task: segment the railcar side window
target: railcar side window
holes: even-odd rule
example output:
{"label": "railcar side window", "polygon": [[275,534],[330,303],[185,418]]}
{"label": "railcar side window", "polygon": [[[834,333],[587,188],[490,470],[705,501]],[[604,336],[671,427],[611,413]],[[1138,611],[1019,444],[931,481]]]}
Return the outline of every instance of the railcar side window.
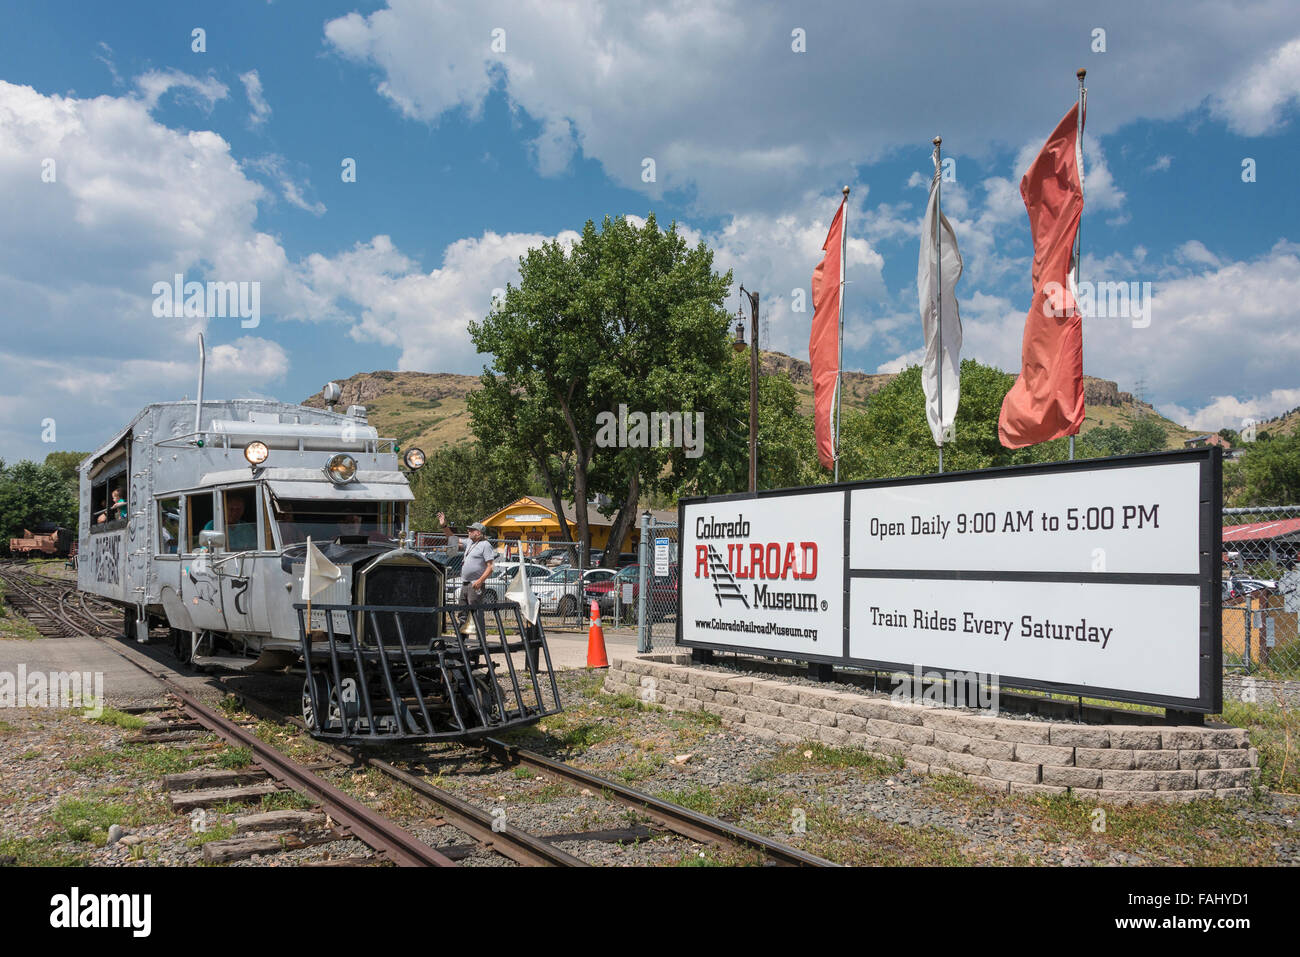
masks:
{"label": "railcar side window", "polygon": [[263,549],[259,542],[255,490],[252,486],[225,490],[223,497],[223,514],[227,548],[231,551],[250,551]]}
{"label": "railcar side window", "polygon": [[128,516],[128,500],[127,477],[124,471],[114,475],[94,481],[91,487],[91,531],[102,531],[111,528],[121,528]]}
{"label": "railcar side window", "polygon": [[158,554],[176,554],[179,546],[181,501],[179,497],[158,499],[158,535],[157,550]]}
{"label": "railcar side window", "polygon": [[198,548],[200,531],[213,528],[214,504],[214,493],[201,493],[188,496],[186,500],[185,517],[185,553],[194,553]]}

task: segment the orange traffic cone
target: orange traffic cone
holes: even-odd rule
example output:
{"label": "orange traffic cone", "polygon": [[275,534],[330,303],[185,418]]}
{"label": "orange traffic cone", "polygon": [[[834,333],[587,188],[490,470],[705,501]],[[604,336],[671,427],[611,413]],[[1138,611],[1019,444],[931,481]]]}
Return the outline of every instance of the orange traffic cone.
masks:
{"label": "orange traffic cone", "polygon": [[589,636],[587,658],[587,668],[608,668],[609,664],[607,659],[598,600],[592,599],[590,613],[591,623],[589,629]]}

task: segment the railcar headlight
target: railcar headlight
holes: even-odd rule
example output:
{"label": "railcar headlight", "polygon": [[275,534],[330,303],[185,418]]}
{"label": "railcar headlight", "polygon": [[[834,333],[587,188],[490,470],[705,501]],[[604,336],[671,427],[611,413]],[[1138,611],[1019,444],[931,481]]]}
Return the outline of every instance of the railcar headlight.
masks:
{"label": "railcar headlight", "polygon": [[410,469],[414,471],[420,469],[425,464],[426,458],[425,454],[420,448],[410,448],[404,455],[404,464]]}
{"label": "railcar headlight", "polygon": [[356,461],[352,456],[341,453],[332,457],[328,462],[325,471],[330,480],[336,484],[342,485],[355,479],[357,465]]}
{"label": "railcar headlight", "polygon": [[268,446],[264,442],[255,440],[247,444],[244,449],[244,456],[251,466],[255,467],[261,465],[267,458],[269,454]]}

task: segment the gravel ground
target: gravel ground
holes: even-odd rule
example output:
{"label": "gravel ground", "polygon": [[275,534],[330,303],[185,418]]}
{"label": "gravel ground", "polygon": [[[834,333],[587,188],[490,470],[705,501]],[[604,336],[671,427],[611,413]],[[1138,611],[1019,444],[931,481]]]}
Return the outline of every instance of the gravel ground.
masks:
{"label": "gravel ground", "polygon": [[[746,737],[707,713],[670,711],[599,691],[605,673],[582,669],[559,675],[566,710],[512,736],[518,744],[844,863],[1115,865],[1154,864],[1300,865],[1300,797],[1266,793],[1256,801],[1104,808],[1104,829],[1096,830],[1098,807],[1083,801],[991,794],[961,779],[927,777],[856,752],[813,744],[785,747]],[[166,760],[141,755],[169,750],[163,746],[123,747],[128,731],[68,712],[0,710],[0,861],[13,856],[20,864],[65,862],[107,866],[199,864],[202,850],[186,816],[171,813],[161,781],[164,773],[203,761],[205,753],[192,749],[179,767],[162,767]],[[490,762],[477,749],[427,745],[390,757],[491,813],[499,809],[507,825],[540,834],[627,827],[639,822],[633,813],[597,795]],[[758,861],[666,835],[625,845],[572,841],[560,846],[591,864],[622,866],[749,863]],[[428,825],[432,815],[399,786],[349,768],[332,773],[343,788],[400,821],[436,847],[471,844],[455,827]],[[205,702],[218,705],[232,686],[296,713],[301,680],[290,675],[240,675],[222,687],[197,674],[182,682]],[[370,855],[358,841],[344,841],[241,862],[238,866],[280,866],[312,860]],[[303,760],[309,740],[293,731],[262,726],[258,731]],[[500,855],[480,847],[460,863],[465,866],[515,866]],[[131,647],[170,666],[170,656],[161,643]],[[114,822],[125,828],[126,839],[108,845],[104,833]],[[827,687],[798,673],[780,676],[791,683]],[[211,812],[212,824],[231,824],[234,815]],[[863,694],[859,685],[834,681],[829,686]],[[754,669],[747,673],[773,678],[772,670]]]}
{"label": "gravel ground", "polygon": [[[86,719],[75,711],[16,709],[0,712],[0,766],[5,770],[0,785],[0,858],[15,857],[18,864],[61,863],[100,866],[193,866],[203,863],[200,839],[192,827],[190,816],[171,811],[163,774],[209,763],[226,748],[204,746],[215,740],[211,735],[195,733],[192,744],[124,746],[123,739],[137,732]],[[348,840],[296,850],[236,864],[284,865],[332,857],[372,854],[361,842]],[[210,810],[204,820],[210,830],[232,829],[236,814]],[[123,829],[123,839],[108,843],[108,831],[115,824]],[[237,813],[252,813],[256,806]]]}

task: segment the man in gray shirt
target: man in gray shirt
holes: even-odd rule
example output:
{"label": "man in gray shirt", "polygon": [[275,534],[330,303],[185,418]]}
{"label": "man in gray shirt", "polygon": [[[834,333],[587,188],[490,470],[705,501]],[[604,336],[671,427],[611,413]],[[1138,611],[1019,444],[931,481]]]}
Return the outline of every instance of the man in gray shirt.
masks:
{"label": "man in gray shirt", "polygon": [[[484,584],[493,571],[496,554],[491,542],[485,539],[487,528],[481,523],[476,522],[470,525],[467,536],[470,542],[465,548],[461,571],[462,584],[458,597],[460,603],[476,606],[481,604]],[[438,517],[441,527],[446,528],[443,513],[439,512]]]}

